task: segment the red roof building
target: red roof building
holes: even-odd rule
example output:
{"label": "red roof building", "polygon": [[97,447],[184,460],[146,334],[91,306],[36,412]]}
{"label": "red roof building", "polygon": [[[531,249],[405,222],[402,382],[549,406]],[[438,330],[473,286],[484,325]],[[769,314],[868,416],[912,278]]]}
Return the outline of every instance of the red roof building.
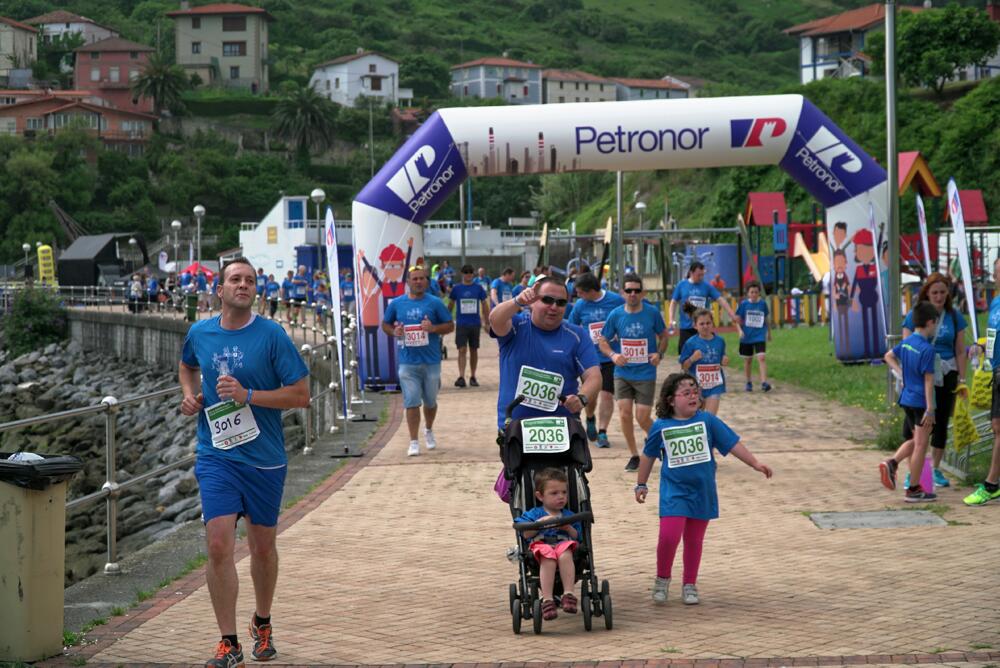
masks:
{"label": "red roof building", "polygon": [[130,88],[146,66],[154,48],[118,37],[113,37],[91,44],[87,44],[76,49],[76,61],[74,71],[74,87],[79,90],[93,91],[97,96],[106,99],[115,107],[122,110],[143,113],[153,112],[153,99],[136,97]]}
{"label": "red roof building", "polygon": [[615,101],[616,97],[617,85],[610,79],[598,76],[587,72],[576,70],[544,69],[542,73],[543,87],[543,103],[586,102]]}
{"label": "red roof building", "polygon": [[456,97],[500,98],[512,104],[540,104],[542,100],[542,66],[533,63],[504,57],[485,57],[451,66],[451,92]]}
{"label": "red roof building", "polygon": [[617,85],[617,100],[623,101],[632,100],[667,99],[684,98],[689,97],[689,87],[666,79],[646,79],[614,77],[610,79]]}
{"label": "red roof building", "polygon": [[79,34],[83,39],[84,43],[91,43],[120,35],[117,31],[112,28],[100,24],[89,18],[64,10],[56,10],[25,20],[26,24],[34,26],[39,29],[43,42],[49,42],[68,34]]}

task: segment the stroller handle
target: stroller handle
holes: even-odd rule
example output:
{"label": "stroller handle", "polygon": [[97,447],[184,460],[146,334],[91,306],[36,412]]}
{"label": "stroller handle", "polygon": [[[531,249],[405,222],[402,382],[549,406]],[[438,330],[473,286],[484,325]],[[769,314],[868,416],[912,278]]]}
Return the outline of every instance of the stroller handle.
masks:
{"label": "stroller handle", "polygon": [[580,522],[592,523],[594,519],[592,511],[586,511],[567,516],[534,522],[524,523],[513,523],[513,528],[518,532],[531,531]]}
{"label": "stroller handle", "polygon": [[[525,401],[526,397],[525,395],[517,395],[511,403],[505,408],[505,420],[509,422],[512,418],[512,413],[516,407]],[[566,395],[559,395],[557,398],[560,403],[564,402],[566,399]]]}

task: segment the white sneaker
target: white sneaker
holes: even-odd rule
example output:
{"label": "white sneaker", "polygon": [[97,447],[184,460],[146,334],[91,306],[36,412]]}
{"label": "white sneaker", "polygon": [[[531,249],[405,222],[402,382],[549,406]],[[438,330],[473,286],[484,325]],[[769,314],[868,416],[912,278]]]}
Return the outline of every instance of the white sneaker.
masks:
{"label": "white sneaker", "polygon": [[416,439],[410,442],[410,444],[407,453],[408,456],[417,456],[420,452],[419,443]]}
{"label": "white sneaker", "polygon": [[659,604],[666,603],[668,599],[668,587],[672,579],[656,577],[654,583],[652,594],[653,602]]}
{"label": "white sneaker", "polygon": [[430,429],[425,429],[424,433],[426,448],[428,451],[433,450],[437,447],[436,439],[433,433]]}
{"label": "white sneaker", "polygon": [[683,584],[682,598],[684,605],[696,605],[700,603],[700,601],[696,586],[693,584]]}

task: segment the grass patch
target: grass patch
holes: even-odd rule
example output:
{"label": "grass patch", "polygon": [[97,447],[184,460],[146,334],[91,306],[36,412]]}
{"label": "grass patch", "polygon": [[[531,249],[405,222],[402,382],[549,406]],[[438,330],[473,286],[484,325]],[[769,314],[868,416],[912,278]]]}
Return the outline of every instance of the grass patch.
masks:
{"label": "grass patch", "polygon": [[200,553],[187,561],[184,567],[175,575],[160,581],[157,586],[157,589],[161,589],[167,586],[174,581],[186,575],[205,564],[207,561],[207,555]]}
{"label": "grass patch", "polygon": [[683,651],[682,650],[675,647],[669,646],[671,647],[664,647],[659,650],[662,651],[660,652],[673,654],[674,653],[680,653]]}
{"label": "grass patch", "polygon": [[994,647],[990,644],[984,643],[971,643],[970,648],[974,650],[988,649],[992,649]]}
{"label": "grass patch", "polygon": [[86,665],[87,661],[85,657],[79,656],[73,658],[71,662],[72,665],[77,667]]}
{"label": "grass patch", "polygon": [[126,609],[119,606],[114,606],[109,614],[113,617],[117,617],[126,614]]}

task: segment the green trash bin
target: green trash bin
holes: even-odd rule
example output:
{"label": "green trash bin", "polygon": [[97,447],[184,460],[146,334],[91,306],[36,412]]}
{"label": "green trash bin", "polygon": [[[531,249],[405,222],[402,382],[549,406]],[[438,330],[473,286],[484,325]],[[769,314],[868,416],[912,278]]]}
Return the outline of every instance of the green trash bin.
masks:
{"label": "green trash bin", "polygon": [[197,293],[191,293],[186,296],[186,320],[190,322],[196,322],[198,318],[197,314],[198,302],[198,297]]}
{"label": "green trash bin", "polygon": [[62,456],[32,457],[34,461],[9,461],[7,452],[0,454],[0,574],[0,662],[33,662],[57,655],[62,651],[64,598],[66,497],[69,479],[83,467],[78,458]]}

